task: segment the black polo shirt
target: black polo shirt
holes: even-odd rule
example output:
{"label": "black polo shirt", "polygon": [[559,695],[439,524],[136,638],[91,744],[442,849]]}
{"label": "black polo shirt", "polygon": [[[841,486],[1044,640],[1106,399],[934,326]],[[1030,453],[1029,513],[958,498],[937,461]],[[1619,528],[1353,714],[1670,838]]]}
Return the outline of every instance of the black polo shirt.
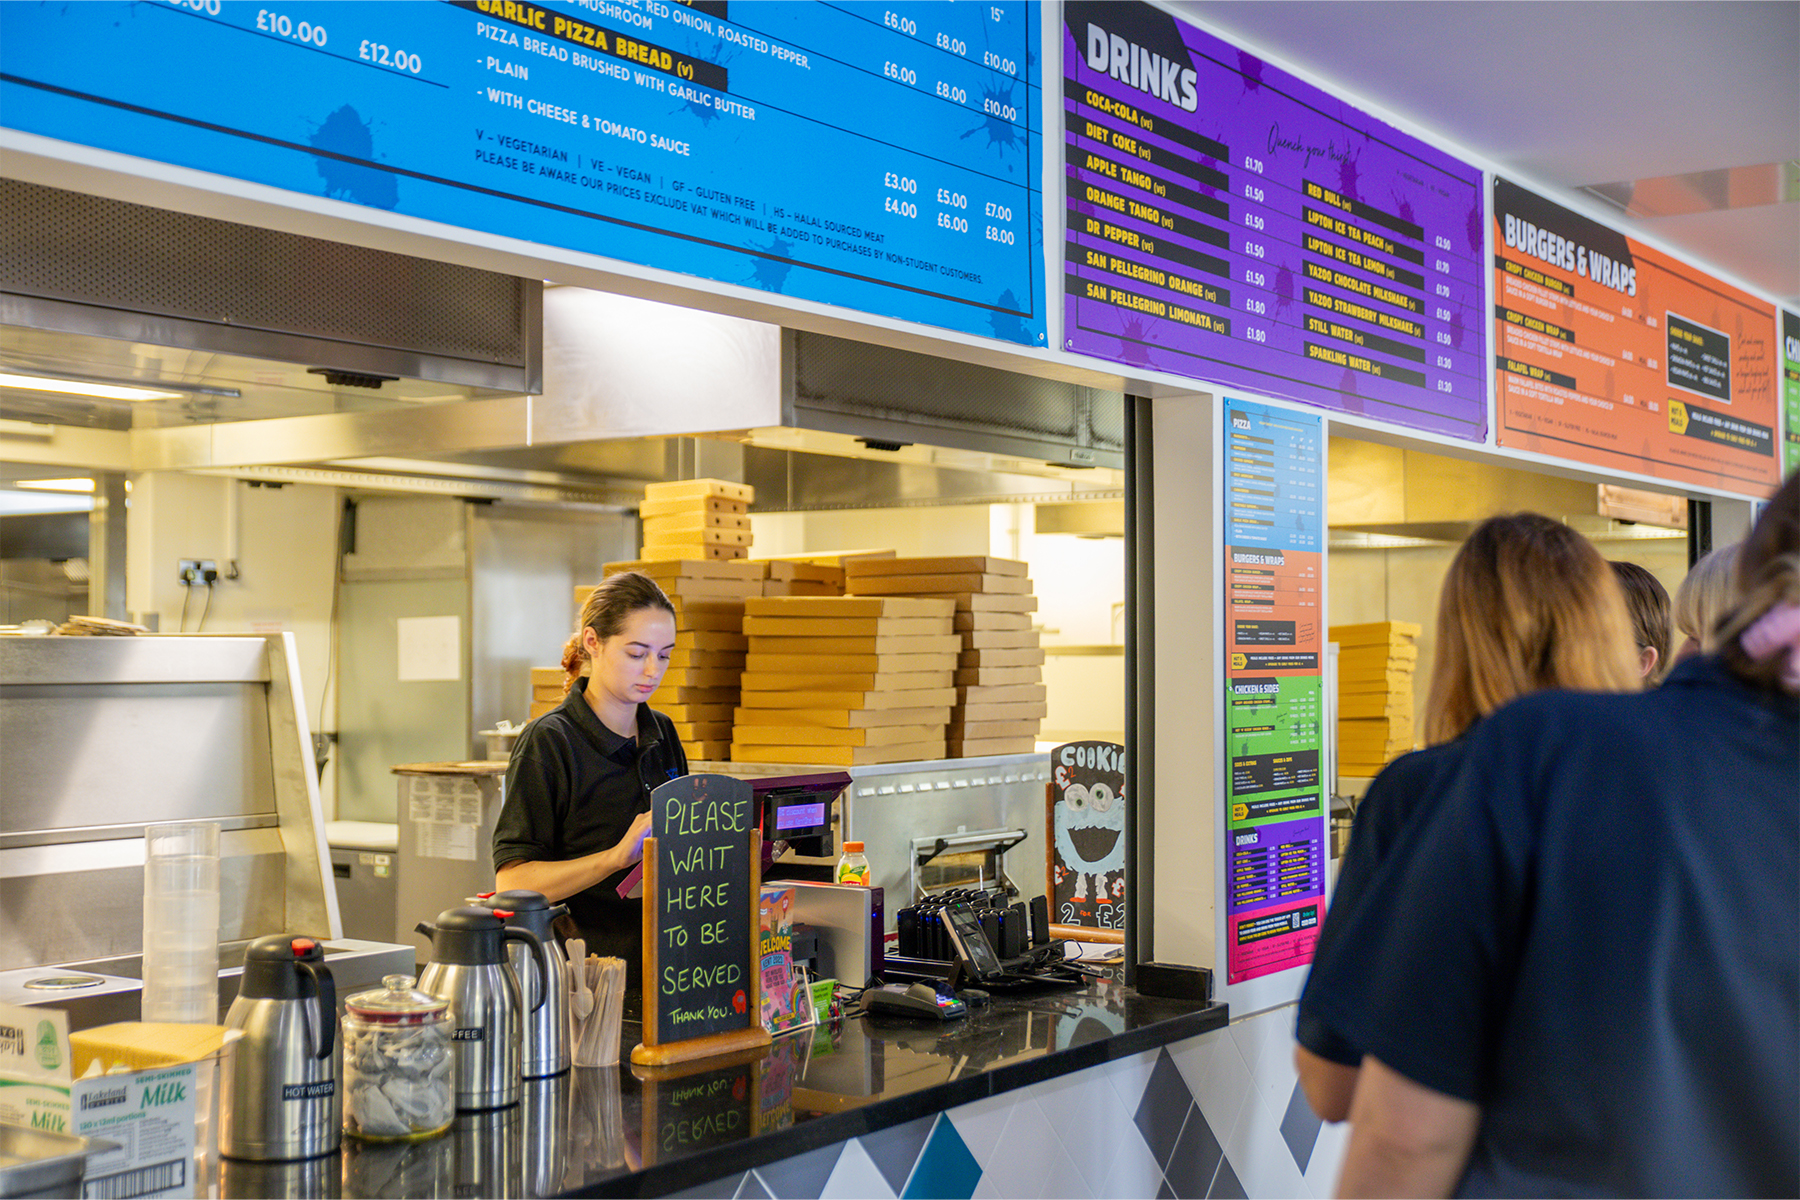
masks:
{"label": "black polo shirt", "polygon": [[1397,863],[1379,874],[1347,930],[1337,969],[1314,990],[1318,1016],[1371,1055],[1419,1084],[1481,1105],[1481,1123],[1459,1195],[1800,1196],[1800,704],[1741,683],[1712,656],[1679,663],[1659,689],[1633,694],[1533,693],[1482,720]]}
{"label": "black polo shirt", "polygon": [[1301,1045],[1322,1058],[1348,1066],[1358,1066],[1363,1051],[1318,1015],[1315,981],[1329,979],[1339,968],[1337,956],[1348,954],[1352,960],[1345,969],[1356,970],[1367,948],[1345,942],[1345,934],[1381,870],[1405,870],[1390,864],[1405,857],[1409,834],[1422,826],[1438,800],[1440,783],[1459,767],[1466,736],[1398,757],[1381,770],[1357,807],[1352,832],[1316,947],[1312,968],[1298,1006],[1296,1036]]}
{"label": "black polo shirt", "polygon": [[[507,768],[504,799],[492,842],[495,870],[512,861],[562,861],[609,849],[624,837],[636,815],[650,809],[649,795],[654,786],[688,773],[688,761],[670,720],[641,703],[637,708],[638,736],[623,738],[602,724],[584,698],[589,679],[578,678],[560,707],[529,723],[516,742]],[[630,980],[641,974],[641,900],[619,898],[615,889],[628,872],[621,871],[564,901],[592,953],[625,957]]]}

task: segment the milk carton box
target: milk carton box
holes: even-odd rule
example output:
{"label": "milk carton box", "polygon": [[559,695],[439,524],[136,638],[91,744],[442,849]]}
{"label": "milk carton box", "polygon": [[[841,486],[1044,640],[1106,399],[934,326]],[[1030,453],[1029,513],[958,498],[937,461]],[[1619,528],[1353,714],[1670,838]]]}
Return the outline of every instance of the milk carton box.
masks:
{"label": "milk carton box", "polygon": [[84,1197],[194,1197],[205,1193],[197,1179],[196,1148],[216,1142],[216,1113],[220,1060],[226,1051],[227,1031],[217,1026],[122,1023],[69,1035],[67,1014],[51,1009],[0,1004],[0,1121],[107,1140],[114,1148],[89,1155],[83,1189]]}

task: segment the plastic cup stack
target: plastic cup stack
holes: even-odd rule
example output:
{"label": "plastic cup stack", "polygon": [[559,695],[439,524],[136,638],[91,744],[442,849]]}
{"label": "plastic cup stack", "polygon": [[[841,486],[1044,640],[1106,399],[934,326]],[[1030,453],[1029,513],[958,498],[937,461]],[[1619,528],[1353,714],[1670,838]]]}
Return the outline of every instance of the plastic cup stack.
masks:
{"label": "plastic cup stack", "polygon": [[218,1022],[218,935],[220,920],[220,825],[210,822],[176,822],[146,826],[145,890],[144,895],[142,1020],[149,1022],[187,1022],[212,1024]]}

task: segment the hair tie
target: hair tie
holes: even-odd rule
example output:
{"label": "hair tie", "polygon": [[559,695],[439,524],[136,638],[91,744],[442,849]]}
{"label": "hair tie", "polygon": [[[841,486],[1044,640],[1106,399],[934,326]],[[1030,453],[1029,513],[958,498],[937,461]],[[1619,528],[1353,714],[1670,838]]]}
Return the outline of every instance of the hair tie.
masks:
{"label": "hair tie", "polygon": [[1800,604],[1784,601],[1773,606],[1754,622],[1740,635],[1739,644],[1749,659],[1760,662],[1785,653],[1786,661],[1780,673],[1782,682],[1789,690],[1800,691]]}

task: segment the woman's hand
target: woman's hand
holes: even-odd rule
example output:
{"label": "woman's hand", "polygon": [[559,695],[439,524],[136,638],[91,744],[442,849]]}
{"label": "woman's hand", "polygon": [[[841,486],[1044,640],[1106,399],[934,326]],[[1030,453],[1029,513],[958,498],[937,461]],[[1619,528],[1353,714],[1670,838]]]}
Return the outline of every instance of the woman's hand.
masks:
{"label": "woman's hand", "polygon": [[613,853],[620,856],[620,867],[627,866],[641,861],[643,852],[643,841],[651,833],[652,813],[644,812],[637,815],[624,837],[613,849]]}

